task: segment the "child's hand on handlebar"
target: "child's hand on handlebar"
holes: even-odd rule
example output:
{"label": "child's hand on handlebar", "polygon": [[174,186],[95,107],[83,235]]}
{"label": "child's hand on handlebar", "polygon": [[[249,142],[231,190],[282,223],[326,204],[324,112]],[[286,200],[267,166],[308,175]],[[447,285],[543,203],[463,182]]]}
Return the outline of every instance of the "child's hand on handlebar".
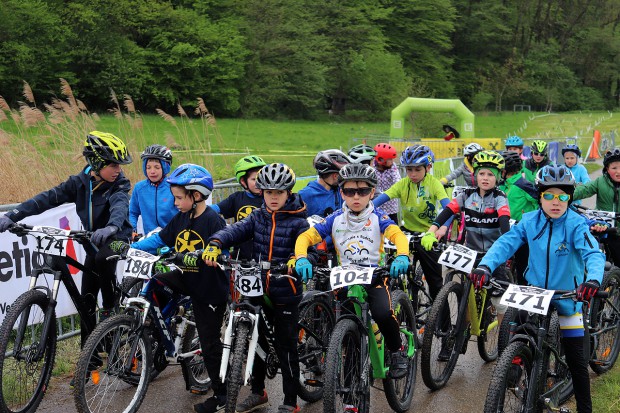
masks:
{"label": "child's hand on handlebar", "polygon": [[206,265],[213,267],[217,266],[217,259],[222,253],[219,243],[214,242],[210,242],[203,252],[202,254],[202,258]]}

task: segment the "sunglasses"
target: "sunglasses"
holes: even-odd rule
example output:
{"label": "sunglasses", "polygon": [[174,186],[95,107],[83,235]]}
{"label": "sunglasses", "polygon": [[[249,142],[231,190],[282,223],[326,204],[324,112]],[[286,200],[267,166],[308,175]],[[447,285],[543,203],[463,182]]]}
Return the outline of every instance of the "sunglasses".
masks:
{"label": "sunglasses", "polygon": [[351,197],[355,196],[356,193],[363,197],[368,195],[371,193],[372,189],[371,187],[363,187],[359,188],[342,188],[342,193],[347,197]]}
{"label": "sunglasses", "polygon": [[546,155],[544,154],[546,153],[538,152],[533,152],[533,155],[542,156]]}
{"label": "sunglasses", "polygon": [[555,199],[557,199],[562,202],[567,202],[571,199],[569,194],[555,194],[548,192],[543,192],[541,195],[544,200],[551,201]]}

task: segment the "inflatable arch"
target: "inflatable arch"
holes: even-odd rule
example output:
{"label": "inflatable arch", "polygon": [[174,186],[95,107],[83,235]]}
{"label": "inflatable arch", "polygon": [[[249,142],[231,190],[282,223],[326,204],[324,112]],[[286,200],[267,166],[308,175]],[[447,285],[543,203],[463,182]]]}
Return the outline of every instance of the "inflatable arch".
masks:
{"label": "inflatable arch", "polygon": [[475,116],[459,99],[438,99],[418,98],[408,97],[391,112],[390,138],[404,138],[404,132],[405,118],[412,112],[446,112],[453,113],[460,121],[460,128],[457,128],[460,133],[460,138],[474,138],[474,122]]}

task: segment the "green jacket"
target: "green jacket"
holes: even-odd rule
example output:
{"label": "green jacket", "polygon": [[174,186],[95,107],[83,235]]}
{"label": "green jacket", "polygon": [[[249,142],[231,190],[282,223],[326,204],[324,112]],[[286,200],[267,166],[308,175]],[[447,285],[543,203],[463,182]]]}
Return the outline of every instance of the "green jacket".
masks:
{"label": "green jacket", "polygon": [[510,211],[511,218],[520,221],[524,213],[536,210],[539,206],[538,201],[521,187],[522,182],[516,183],[520,180],[526,181],[521,175],[522,174],[517,173],[506,180],[503,185],[500,185],[500,189],[506,194]]}
{"label": "green jacket", "polygon": [[606,173],[594,180],[576,187],[574,195],[574,200],[584,199],[597,194],[596,203],[596,209],[600,210],[616,212],[620,212],[620,184],[614,184]]}

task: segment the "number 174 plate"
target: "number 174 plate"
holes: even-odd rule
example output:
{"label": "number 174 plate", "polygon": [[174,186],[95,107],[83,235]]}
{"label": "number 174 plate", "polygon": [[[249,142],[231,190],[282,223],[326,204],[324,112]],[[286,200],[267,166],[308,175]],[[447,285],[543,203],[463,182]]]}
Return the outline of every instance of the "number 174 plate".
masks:
{"label": "number 174 plate", "polygon": [[525,310],[529,312],[546,315],[552,298],[555,292],[554,290],[550,290],[529,286],[523,286],[511,284],[504,293],[499,303],[515,308]]}

